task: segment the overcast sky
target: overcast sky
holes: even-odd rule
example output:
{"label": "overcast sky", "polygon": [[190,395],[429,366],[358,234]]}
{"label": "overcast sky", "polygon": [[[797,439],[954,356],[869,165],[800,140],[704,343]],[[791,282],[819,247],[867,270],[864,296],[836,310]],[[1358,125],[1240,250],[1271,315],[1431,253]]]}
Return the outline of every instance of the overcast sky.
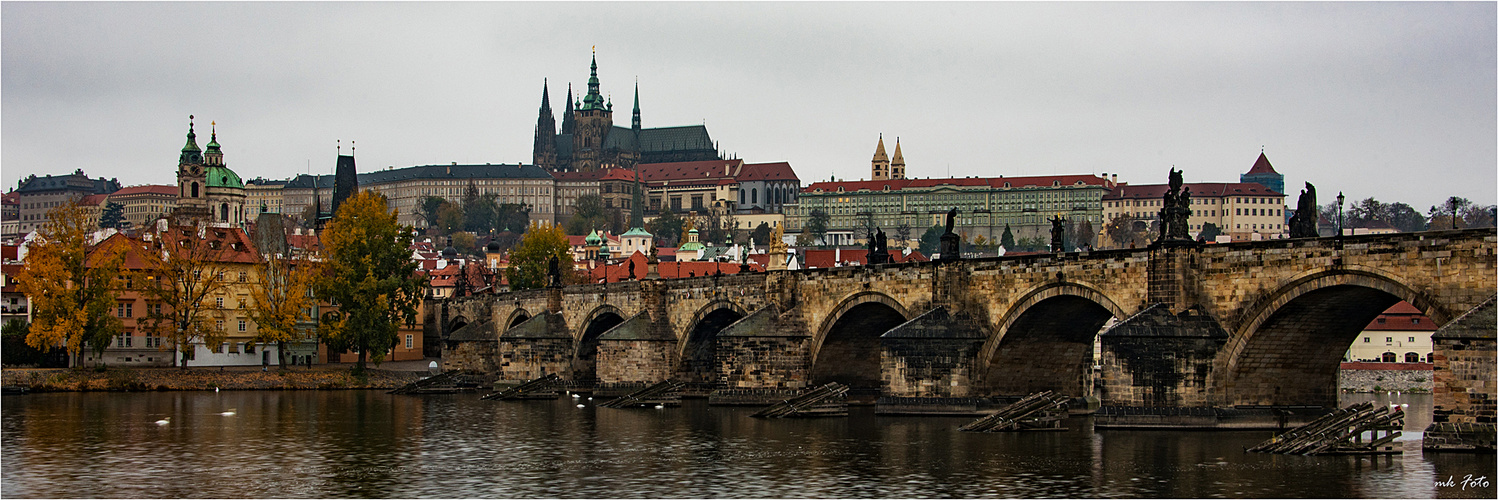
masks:
{"label": "overcast sky", "polygon": [[553,108],[562,109],[568,84],[585,92],[591,46],[596,46],[602,90],[616,101],[615,123],[627,126],[637,78],[645,127],[704,124],[723,150],[751,162],[789,161],[803,182],[865,178],[880,133],[891,151],[899,136],[911,177],[1116,173],[1130,183],[1163,183],[1171,165],[1184,170],[1187,182],[1236,182],[1263,149],[1294,195],[1306,180],[1316,184],[1323,204],[1343,190],[1349,198],[1407,202],[1422,211],[1453,194],[1489,205],[1498,200],[1498,94],[1494,3],[357,3],[6,3],[0,4],[1,162],[7,191],[28,174],[63,174],[80,167],[92,177],[117,177],[124,184],[172,184],[190,113],[197,116],[200,146],[216,120],[227,164],[246,179],[333,172],[337,140],[356,141],[359,170],[447,163],[529,163],[543,79],[549,79]]}

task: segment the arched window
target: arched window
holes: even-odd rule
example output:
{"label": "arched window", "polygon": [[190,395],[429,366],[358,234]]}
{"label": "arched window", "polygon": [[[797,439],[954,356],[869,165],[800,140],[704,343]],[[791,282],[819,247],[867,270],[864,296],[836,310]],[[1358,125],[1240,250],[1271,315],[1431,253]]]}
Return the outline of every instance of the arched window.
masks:
{"label": "arched window", "polygon": [[751,199],[750,203],[752,204],[756,204],[758,203],[757,196],[757,188],[753,188],[752,190],[751,188]]}
{"label": "arched window", "polygon": [[739,202],[741,205],[746,203],[745,200],[745,194],[741,189],[739,193],[740,195],[740,200]]}
{"label": "arched window", "polygon": [[1386,352],[1382,354],[1382,362],[1392,363],[1397,362],[1397,354],[1390,352]]}
{"label": "arched window", "polygon": [[1405,354],[1405,363],[1416,363],[1420,362],[1420,355],[1414,352],[1409,352]]}
{"label": "arched window", "polygon": [[191,197],[195,198],[199,197],[199,185],[195,182],[191,182]]}
{"label": "arched window", "polygon": [[1425,357],[1425,362],[1428,363],[1432,363],[1434,362],[1433,357],[1433,353],[1428,353]]}
{"label": "arched window", "polygon": [[220,216],[221,222],[228,222],[229,216],[229,211],[227,203],[221,203],[220,212]]}

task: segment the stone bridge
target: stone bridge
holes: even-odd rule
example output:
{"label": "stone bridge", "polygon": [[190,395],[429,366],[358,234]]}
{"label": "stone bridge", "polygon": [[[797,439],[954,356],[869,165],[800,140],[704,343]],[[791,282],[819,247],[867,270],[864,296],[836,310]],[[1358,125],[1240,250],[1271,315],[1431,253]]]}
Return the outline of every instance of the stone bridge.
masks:
{"label": "stone bridge", "polygon": [[573,286],[453,299],[435,306],[429,324],[440,330],[446,368],[489,372],[509,381],[554,373],[599,391],[621,391],[669,379],[683,380],[700,393],[785,392],[836,380],[851,386],[855,394],[908,398],[963,398],[1022,395],[1041,390],[1101,398],[1103,405],[1185,407],[1336,405],[1338,362],[1364,326],[1391,305],[1406,300],[1442,325],[1495,296],[1495,231],[1480,229],[1270,241],[788,271]]}

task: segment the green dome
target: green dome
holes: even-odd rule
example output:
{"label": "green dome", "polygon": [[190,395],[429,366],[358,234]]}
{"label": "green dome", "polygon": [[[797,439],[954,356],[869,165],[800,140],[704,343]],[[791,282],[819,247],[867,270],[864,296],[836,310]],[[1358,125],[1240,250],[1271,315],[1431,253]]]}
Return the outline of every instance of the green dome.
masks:
{"label": "green dome", "polygon": [[601,243],[602,239],[598,235],[596,231],[589,233],[585,239],[585,243],[589,245],[597,245]]}
{"label": "green dome", "polygon": [[621,236],[628,237],[632,237],[636,236],[643,237],[651,237],[652,235],[644,229],[639,227],[633,227]]}
{"label": "green dome", "polygon": [[240,177],[229,168],[222,166],[211,166],[206,169],[206,175],[208,182],[208,187],[222,187],[243,189],[245,187]]}

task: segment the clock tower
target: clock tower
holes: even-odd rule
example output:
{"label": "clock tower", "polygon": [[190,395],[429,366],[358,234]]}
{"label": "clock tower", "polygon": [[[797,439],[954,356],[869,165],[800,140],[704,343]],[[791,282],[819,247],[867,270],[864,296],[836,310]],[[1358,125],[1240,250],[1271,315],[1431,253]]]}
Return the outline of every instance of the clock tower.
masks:
{"label": "clock tower", "polygon": [[206,164],[203,153],[196,143],[191,114],[186,144],[181,150],[177,175],[179,190],[178,206],[174,214],[177,218],[186,220],[195,219],[205,220],[208,216]]}

